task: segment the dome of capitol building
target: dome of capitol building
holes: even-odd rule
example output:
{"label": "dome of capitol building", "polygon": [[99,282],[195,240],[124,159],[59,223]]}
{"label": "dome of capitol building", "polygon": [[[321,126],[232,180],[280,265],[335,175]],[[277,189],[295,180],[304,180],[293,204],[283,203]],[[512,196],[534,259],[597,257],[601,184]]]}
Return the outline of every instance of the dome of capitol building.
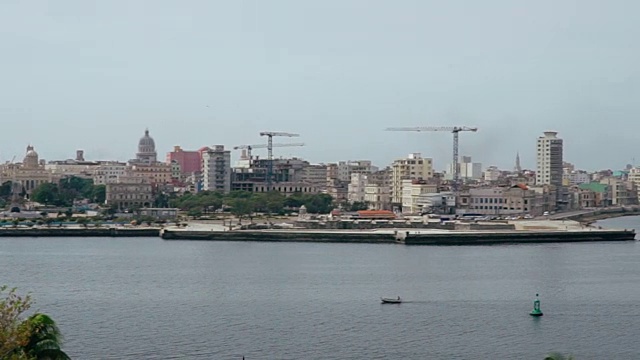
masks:
{"label": "dome of capitol building", "polygon": [[138,145],[138,150],[136,158],[138,162],[149,163],[155,163],[157,159],[157,156],[154,139],[149,135],[149,130],[146,128],[144,136],[140,138]]}
{"label": "dome of capitol building", "polygon": [[149,130],[147,129],[145,130],[145,134],[141,139],[140,137],[138,148],[138,153],[144,154],[148,154],[155,153],[155,144],[154,140],[149,134]]}
{"label": "dome of capitol building", "polygon": [[23,161],[23,165],[28,168],[34,168],[38,167],[39,157],[33,146],[29,145],[27,149],[25,157]]}

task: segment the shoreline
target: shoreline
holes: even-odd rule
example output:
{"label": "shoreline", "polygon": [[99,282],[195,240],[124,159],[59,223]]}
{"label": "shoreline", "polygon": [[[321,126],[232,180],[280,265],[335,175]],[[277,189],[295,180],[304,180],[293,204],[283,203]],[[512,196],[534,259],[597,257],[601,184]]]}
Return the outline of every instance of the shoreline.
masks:
{"label": "shoreline", "polygon": [[152,227],[134,228],[103,227],[97,228],[60,227],[43,228],[0,228],[0,237],[158,237],[161,229]]}
{"label": "shoreline", "polygon": [[476,245],[538,243],[635,241],[636,232],[632,229],[603,229],[599,227],[584,225],[601,219],[639,215],[634,211],[609,209],[608,211],[593,213],[569,214],[565,219],[576,216],[581,220],[519,220],[503,223],[499,227],[491,223],[460,223],[446,227],[429,225],[380,228],[365,228],[347,229],[325,228],[257,229],[239,229],[229,230],[221,225],[192,223],[186,227],[77,227],[0,227],[0,237],[157,237],[170,241],[187,241],[191,240],[210,241],[279,242],[358,243],[420,245]]}
{"label": "shoreline", "polygon": [[482,245],[536,243],[589,242],[635,241],[635,230],[617,230],[590,228],[578,229],[574,228],[565,230],[555,229],[527,230],[440,230],[418,229],[386,229],[364,230],[246,230],[226,231],[207,229],[164,228],[161,232],[162,239],[169,241],[228,241],[251,242],[302,242],[347,243],[396,244],[409,245]]}

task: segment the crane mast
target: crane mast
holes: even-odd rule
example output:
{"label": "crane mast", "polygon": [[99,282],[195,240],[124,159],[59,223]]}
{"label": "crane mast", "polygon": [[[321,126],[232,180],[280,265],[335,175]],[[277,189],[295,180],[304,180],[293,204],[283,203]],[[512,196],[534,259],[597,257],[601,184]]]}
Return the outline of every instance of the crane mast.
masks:
{"label": "crane mast", "polygon": [[271,191],[272,187],[273,175],[273,137],[277,136],[282,137],[297,137],[301,135],[297,134],[284,132],[268,131],[260,132],[260,136],[267,136],[268,140],[267,146],[268,152],[268,158],[267,183],[267,190]]}
{"label": "crane mast", "polygon": [[388,131],[410,131],[414,132],[439,131],[449,132],[453,133],[453,144],[452,179],[452,189],[456,194],[459,190],[460,184],[459,154],[459,133],[463,131],[477,132],[478,128],[465,126],[428,126],[426,127],[393,127],[385,129]]}

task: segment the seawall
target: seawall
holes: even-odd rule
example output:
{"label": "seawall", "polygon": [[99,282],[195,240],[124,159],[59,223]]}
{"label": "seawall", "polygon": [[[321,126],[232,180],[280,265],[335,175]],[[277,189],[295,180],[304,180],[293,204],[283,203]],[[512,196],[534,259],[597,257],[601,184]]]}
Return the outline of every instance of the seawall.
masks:
{"label": "seawall", "polygon": [[0,228],[0,237],[155,237],[159,236],[160,228],[110,228],[106,227],[96,228],[52,227],[50,228],[33,228]]}
{"label": "seawall", "polygon": [[247,230],[225,231],[195,230],[181,229],[176,230],[164,229],[160,233],[162,238],[166,240],[197,240],[220,241],[248,241],[271,242],[318,242],[341,243],[398,243],[393,231],[331,231],[333,230],[321,231],[289,230]]}
{"label": "seawall", "polygon": [[606,230],[592,229],[563,231],[419,231],[395,230],[369,231],[342,231],[336,230],[330,231],[278,230],[247,230],[225,231],[176,229],[166,228],[161,231],[161,237],[166,240],[242,241],[277,242],[323,242],[346,243],[367,243],[419,245],[480,245],[516,243],[547,243],[570,242],[615,241],[635,241],[635,230]]}
{"label": "seawall", "polygon": [[631,230],[587,230],[585,231],[523,231],[459,233],[439,234],[410,234],[405,238],[404,243],[408,245],[481,245],[504,244],[533,243],[588,242],[619,241],[635,241],[635,231]]}
{"label": "seawall", "polygon": [[578,212],[569,212],[565,214],[561,213],[551,216],[552,219],[557,220],[571,220],[578,221],[582,223],[591,223],[600,220],[619,217],[630,216],[640,216],[640,206],[636,205],[631,205],[629,206],[604,208]]}

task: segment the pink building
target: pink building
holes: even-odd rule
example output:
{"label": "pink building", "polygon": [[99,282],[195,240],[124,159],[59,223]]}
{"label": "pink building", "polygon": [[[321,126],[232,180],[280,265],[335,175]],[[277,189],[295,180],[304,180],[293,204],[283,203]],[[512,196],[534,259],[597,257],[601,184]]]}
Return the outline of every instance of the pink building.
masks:
{"label": "pink building", "polygon": [[190,174],[196,172],[200,172],[202,165],[202,152],[207,148],[200,149],[197,151],[185,151],[179,146],[174,146],[174,151],[167,153],[166,161],[169,165],[173,161],[177,162],[180,166],[182,174]]}

